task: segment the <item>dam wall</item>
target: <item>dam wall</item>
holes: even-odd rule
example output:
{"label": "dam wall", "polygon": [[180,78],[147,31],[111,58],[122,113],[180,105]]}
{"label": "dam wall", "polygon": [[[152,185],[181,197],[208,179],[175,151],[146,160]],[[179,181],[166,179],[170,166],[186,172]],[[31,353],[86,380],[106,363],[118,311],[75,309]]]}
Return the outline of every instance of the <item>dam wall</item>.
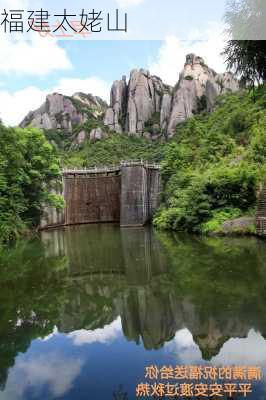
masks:
{"label": "dam wall", "polygon": [[119,171],[111,171],[113,172],[94,173],[68,173],[64,175],[64,185],[65,189],[64,193],[65,205],[65,224],[69,225],[86,223],[105,222],[119,222],[120,218],[120,206],[121,180]]}
{"label": "dam wall", "polygon": [[132,226],[142,226],[151,220],[156,210],[160,205],[161,189],[161,180],[160,167],[155,164],[150,164],[140,161],[125,161],[116,167],[105,167],[89,169],[83,169],[63,170],[62,177],[62,182],[54,193],[62,195],[65,201],[65,205],[64,210],[59,211],[50,207],[44,207],[43,216],[40,227],[42,229],[65,225],[72,225],[94,223],[105,223],[109,222],[118,223],[123,227]]}
{"label": "dam wall", "polygon": [[161,186],[160,169],[157,165],[153,164],[128,162],[121,163],[121,202],[120,225],[123,226],[135,226],[137,225],[142,226],[151,220],[160,203]]}

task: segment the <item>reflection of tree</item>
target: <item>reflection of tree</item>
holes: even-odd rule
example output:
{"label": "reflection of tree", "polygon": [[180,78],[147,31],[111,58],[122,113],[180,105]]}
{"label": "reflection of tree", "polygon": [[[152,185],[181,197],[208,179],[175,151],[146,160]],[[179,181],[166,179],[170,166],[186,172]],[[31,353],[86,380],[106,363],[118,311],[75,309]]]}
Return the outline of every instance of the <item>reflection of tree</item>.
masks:
{"label": "reflection of tree", "polygon": [[210,358],[213,354],[217,353],[225,340],[229,337],[241,337],[246,336],[248,329],[252,327],[266,334],[266,315],[265,311],[266,297],[265,285],[266,277],[266,267],[265,262],[266,250],[265,243],[254,238],[193,238],[176,235],[171,237],[160,233],[160,238],[166,247],[171,259],[170,275],[176,286],[175,291],[183,298],[187,298],[194,306],[194,315],[198,317],[198,322],[187,319],[186,324],[193,334],[195,339],[199,344],[206,358]]}
{"label": "reflection of tree", "polygon": [[[25,352],[34,338],[46,336],[57,326],[61,332],[70,332],[80,329],[94,330],[110,323],[120,315],[125,336],[139,344],[141,340],[147,349],[157,349],[173,338],[177,330],[188,327],[202,351],[203,357],[207,359],[218,353],[225,340],[231,337],[244,337],[251,327],[257,328],[262,334],[266,334],[265,244],[255,239],[201,238],[195,237],[161,234],[148,230],[121,231],[117,227],[86,228],[62,231],[55,241],[43,246],[37,241],[19,245],[14,250],[0,254],[0,280],[1,284],[0,299],[0,385],[4,386],[8,370],[13,364],[18,352]],[[100,262],[96,260],[97,252],[101,252]],[[113,250],[110,258],[110,245]],[[56,238],[52,232],[49,237]]]}
{"label": "reflection of tree", "polygon": [[1,362],[0,373],[1,386],[4,388],[8,370],[14,363],[15,358],[18,353],[26,352],[32,340],[38,337],[43,337],[51,332],[58,318],[58,311],[64,298],[64,285],[62,285],[62,278],[65,274],[63,267],[65,262],[65,258],[45,258],[44,253],[44,249],[39,242],[34,241],[26,244],[20,244],[10,251],[2,251],[0,254],[0,282],[1,286],[0,297],[0,358]]}

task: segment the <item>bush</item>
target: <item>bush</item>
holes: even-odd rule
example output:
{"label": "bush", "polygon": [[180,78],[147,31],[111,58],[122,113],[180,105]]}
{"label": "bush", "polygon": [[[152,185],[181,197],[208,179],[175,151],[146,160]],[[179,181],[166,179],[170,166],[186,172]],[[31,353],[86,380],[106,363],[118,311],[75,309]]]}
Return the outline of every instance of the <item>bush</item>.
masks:
{"label": "bush", "polygon": [[201,232],[205,234],[207,234],[212,232],[216,232],[216,233],[220,231],[221,227],[225,221],[235,219],[241,216],[241,210],[236,208],[237,209],[231,208],[224,208],[226,209],[215,211],[212,214],[212,215],[211,219],[207,222],[201,225]]}

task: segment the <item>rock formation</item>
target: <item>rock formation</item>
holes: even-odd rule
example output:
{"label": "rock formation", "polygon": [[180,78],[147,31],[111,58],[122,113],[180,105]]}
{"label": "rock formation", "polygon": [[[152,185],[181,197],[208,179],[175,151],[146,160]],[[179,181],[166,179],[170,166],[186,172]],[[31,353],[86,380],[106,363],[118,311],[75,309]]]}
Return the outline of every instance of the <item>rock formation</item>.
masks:
{"label": "rock formation", "polygon": [[218,74],[207,66],[202,58],[190,53],[186,58],[186,62],[177,84],[174,89],[163,83],[160,78],[150,75],[149,71],[143,70],[132,70],[129,81],[127,85],[124,77],[121,81],[114,82],[111,91],[111,100],[110,107],[107,109],[104,122],[110,129],[120,133],[123,132],[133,135],[143,135],[148,138],[156,139],[161,135],[169,137],[173,136],[177,125],[196,113],[205,109],[211,111],[214,106],[217,96],[224,93],[232,91],[233,92],[239,89],[238,82],[231,73]]}
{"label": "rock formation", "polygon": [[110,128],[110,129],[122,134],[122,129],[123,119],[122,121],[125,111],[125,105],[127,97],[127,89],[126,78],[127,77],[123,76],[122,80],[114,82],[111,89],[110,100],[110,106],[107,110],[105,115],[104,124]]}
{"label": "rock formation", "polygon": [[47,96],[45,103],[38,109],[29,113],[19,126],[24,127],[30,125],[46,130],[60,130],[75,134],[71,142],[75,145],[80,145],[87,139],[92,141],[101,140],[106,137],[107,132],[114,132],[145,137],[152,140],[156,140],[163,136],[167,138],[171,137],[175,134],[177,125],[193,115],[203,110],[211,111],[214,107],[217,96],[227,92],[236,92],[239,88],[238,82],[230,72],[218,74],[206,65],[203,59],[193,54],[189,54],[186,58],[184,68],[180,75],[179,80],[174,88],[164,83],[159,77],[151,75],[148,71],[143,69],[131,71],[129,81],[125,77],[113,83],[110,95],[110,107],[98,97],[81,93],[77,93],[70,98],[57,93]]}
{"label": "rock formation", "polygon": [[131,135],[142,135],[148,129],[150,130],[149,134],[157,133],[160,129],[160,114],[163,95],[170,92],[170,87],[164,84],[160,78],[150,75],[149,71],[142,69],[140,70],[132,70],[128,84],[127,85],[125,77],[120,81],[115,81],[111,89],[111,99],[110,106],[107,110],[105,117],[104,122],[110,129],[120,133],[125,132]]}
{"label": "rock formation", "polygon": [[239,89],[238,83],[231,73],[218,74],[207,66],[202,58],[194,55],[195,54],[191,54],[186,57],[186,62],[178,83],[173,94],[173,102],[167,132],[168,137],[174,135],[177,124],[183,122],[194,114],[205,109],[209,111],[213,108],[216,99],[218,95],[228,92],[232,92]]}
{"label": "rock formation", "polygon": [[[81,126],[89,120],[95,120],[93,121],[101,120],[107,108],[107,104],[101,99],[90,94],[77,93],[70,97],[64,96],[58,93],[54,93],[47,96],[45,101],[40,108],[34,111],[30,111],[21,123],[21,127],[31,126],[46,130],[55,130],[64,131],[68,133],[72,133],[75,127]],[[76,142],[81,143],[87,136],[83,129],[77,133]]]}

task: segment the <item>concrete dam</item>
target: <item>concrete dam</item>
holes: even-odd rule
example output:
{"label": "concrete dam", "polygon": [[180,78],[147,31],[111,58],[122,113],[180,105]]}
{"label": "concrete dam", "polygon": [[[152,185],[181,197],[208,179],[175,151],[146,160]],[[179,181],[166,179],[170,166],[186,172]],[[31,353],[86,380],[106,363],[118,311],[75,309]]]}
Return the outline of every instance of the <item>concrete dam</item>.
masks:
{"label": "concrete dam", "polygon": [[63,196],[65,201],[65,206],[64,210],[60,211],[45,206],[40,228],[43,229],[57,226],[96,223],[105,223],[109,222],[118,223],[123,227],[130,226],[143,226],[151,220],[155,211],[160,206],[161,192],[161,179],[160,166],[156,164],[151,164],[144,162],[125,161],[116,167],[105,167],[89,169],[74,170],[63,170],[62,175],[63,182],[62,189],[54,190],[54,192]]}

